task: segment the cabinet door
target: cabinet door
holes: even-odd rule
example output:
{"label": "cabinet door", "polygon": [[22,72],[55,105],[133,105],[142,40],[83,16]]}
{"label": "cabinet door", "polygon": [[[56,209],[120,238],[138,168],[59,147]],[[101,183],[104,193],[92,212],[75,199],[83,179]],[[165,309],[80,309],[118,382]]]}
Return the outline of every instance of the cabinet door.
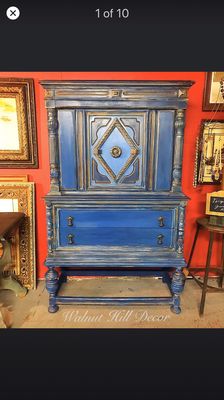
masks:
{"label": "cabinet door", "polygon": [[153,172],[154,178],[154,191],[170,191],[172,182],[173,156],[174,125],[175,111],[171,110],[158,110],[156,113],[156,120],[155,147]]}
{"label": "cabinet door", "polygon": [[88,189],[104,188],[123,189],[145,189],[146,185],[146,166],[147,152],[150,133],[148,126],[149,112],[144,111],[140,112],[132,112],[127,110],[111,111],[104,111],[86,112],[87,126],[87,137],[88,147],[87,158],[88,165],[87,172],[87,181]]}
{"label": "cabinet door", "polygon": [[75,110],[62,109],[58,111],[58,121],[59,129],[58,127],[59,145],[60,174],[60,188],[63,192],[63,190],[77,190],[78,184],[77,153],[77,141],[75,133],[76,131],[76,115]]}

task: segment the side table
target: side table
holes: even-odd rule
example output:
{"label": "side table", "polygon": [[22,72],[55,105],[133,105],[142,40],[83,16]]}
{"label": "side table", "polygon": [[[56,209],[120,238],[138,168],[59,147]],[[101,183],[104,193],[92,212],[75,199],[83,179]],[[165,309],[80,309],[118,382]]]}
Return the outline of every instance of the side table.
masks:
{"label": "side table", "polygon": [[27,293],[27,289],[20,284],[9,272],[11,268],[12,264],[11,249],[10,236],[14,230],[16,230],[24,218],[25,214],[21,212],[0,212],[0,243],[2,251],[2,254],[0,258],[0,289],[8,289],[12,290],[20,297],[24,297]]}
{"label": "side table", "polygon": [[[209,224],[209,218],[205,217],[204,218],[200,218],[196,220],[197,224],[197,227],[189,259],[188,264],[189,272],[198,285],[202,288],[202,293],[199,313],[201,317],[204,313],[205,301],[207,292],[223,292],[224,290],[223,286],[224,268],[224,227]],[[209,233],[209,242],[208,246],[206,264],[205,268],[190,268],[192,258],[194,253],[198,236],[201,229],[206,229]],[[214,239],[215,234],[219,234],[222,235],[222,247],[221,268],[215,267],[211,267],[210,264],[212,254],[212,250]],[[219,276],[218,281],[218,287],[208,285],[208,276],[211,271],[217,272]],[[198,272],[203,271],[205,272],[203,282],[194,276],[193,272]]]}

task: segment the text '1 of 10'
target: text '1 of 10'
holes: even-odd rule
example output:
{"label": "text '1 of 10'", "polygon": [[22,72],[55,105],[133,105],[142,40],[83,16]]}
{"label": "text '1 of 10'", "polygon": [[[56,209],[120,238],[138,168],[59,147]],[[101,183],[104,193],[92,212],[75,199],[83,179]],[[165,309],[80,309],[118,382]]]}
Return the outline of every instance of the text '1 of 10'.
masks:
{"label": "text '1 of 10'", "polygon": [[95,10],[97,17],[98,18],[111,19],[115,17],[117,17],[121,19],[126,19],[128,18],[130,14],[128,9],[126,8],[122,9],[118,9],[116,10],[112,8],[113,9],[107,10],[102,10],[98,8],[98,9]]}

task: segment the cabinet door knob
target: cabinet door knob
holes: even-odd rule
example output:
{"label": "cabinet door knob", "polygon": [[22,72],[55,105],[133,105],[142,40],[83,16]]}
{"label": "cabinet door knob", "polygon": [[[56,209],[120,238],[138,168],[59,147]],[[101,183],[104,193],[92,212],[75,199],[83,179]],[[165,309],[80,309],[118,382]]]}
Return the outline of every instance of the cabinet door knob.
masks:
{"label": "cabinet door knob", "polygon": [[110,152],[111,152],[112,157],[114,158],[118,158],[120,157],[122,153],[122,149],[118,146],[113,146],[113,147]]}
{"label": "cabinet door knob", "polygon": [[158,219],[158,222],[160,227],[164,227],[165,226],[164,221],[164,217],[160,216]]}
{"label": "cabinet door knob", "polygon": [[67,225],[69,226],[73,226],[73,217],[69,216],[67,219]]}
{"label": "cabinet door knob", "polygon": [[157,236],[157,243],[158,245],[162,245],[163,243],[163,241],[164,235],[161,234]]}
{"label": "cabinet door knob", "polygon": [[67,237],[67,242],[68,244],[72,244],[75,242],[73,241],[74,235],[72,234],[68,234]]}

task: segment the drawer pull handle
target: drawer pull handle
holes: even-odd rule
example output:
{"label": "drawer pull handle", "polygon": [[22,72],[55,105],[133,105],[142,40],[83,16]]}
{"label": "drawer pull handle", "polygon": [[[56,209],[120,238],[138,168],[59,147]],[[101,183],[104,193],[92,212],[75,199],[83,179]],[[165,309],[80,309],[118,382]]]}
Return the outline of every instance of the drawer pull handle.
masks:
{"label": "drawer pull handle", "polygon": [[68,234],[67,237],[67,242],[69,245],[74,243],[73,239],[74,237],[74,235],[72,234]]}
{"label": "drawer pull handle", "polygon": [[165,226],[164,221],[164,217],[160,216],[158,219],[159,227],[164,227]]}
{"label": "drawer pull handle", "polygon": [[67,225],[69,226],[73,226],[73,217],[69,216],[67,219]]}
{"label": "drawer pull handle", "polygon": [[161,234],[157,236],[157,243],[158,245],[162,245],[163,243],[163,241],[164,235]]}

